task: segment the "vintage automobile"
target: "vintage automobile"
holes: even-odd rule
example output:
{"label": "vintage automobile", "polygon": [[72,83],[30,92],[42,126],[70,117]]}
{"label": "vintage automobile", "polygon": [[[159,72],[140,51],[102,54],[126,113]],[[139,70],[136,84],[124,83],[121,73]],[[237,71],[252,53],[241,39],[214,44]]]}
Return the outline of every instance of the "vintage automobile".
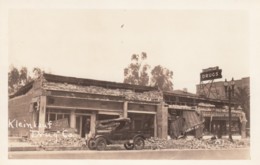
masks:
{"label": "vintage automobile", "polygon": [[124,144],[124,147],[128,150],[137,149],[135,150],[140,150],[144,148],[145,144],[145,140],[146,138],[150,138],[152,134],[151,131],[143,129],[144,130],[134,130],[132,127],[131,120],[128,118],[119,118],[115,119],[103,120],[97,122],[96,127],[96,133],[94,134],[90,134],[87,139],[86,142],[90,150],[105,150],[107,145],[116,144]]}

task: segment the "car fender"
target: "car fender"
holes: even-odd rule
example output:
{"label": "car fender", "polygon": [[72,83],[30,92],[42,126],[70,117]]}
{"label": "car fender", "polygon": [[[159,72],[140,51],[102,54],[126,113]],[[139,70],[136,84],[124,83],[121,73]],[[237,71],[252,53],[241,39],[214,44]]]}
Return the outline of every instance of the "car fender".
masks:
{"label": "car fender", "polygon": [[101,135],[96,135],[95,138],[95,140],[99,138],[104,138],[107,142],[107,138],[105,136]]}

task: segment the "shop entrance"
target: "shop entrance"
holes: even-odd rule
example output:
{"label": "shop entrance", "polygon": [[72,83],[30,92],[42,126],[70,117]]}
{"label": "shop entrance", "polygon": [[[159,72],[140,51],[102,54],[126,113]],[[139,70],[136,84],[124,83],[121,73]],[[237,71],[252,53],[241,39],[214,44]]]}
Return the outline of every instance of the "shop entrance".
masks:
{"label": "shop entrance", "polygon": [[128,113],[128,116],[131,120],[131,126],[133,130],[138,131],[144,131],[142,130],[149,131],[151,135],[151,136],[155,136],[155,115],[153,114],[140,114]]}
{"label": "shop entrance", "polygon": [[[219,137],[220,139],[220,137],[228,135],[229,131],[228,132],[229,126],[229,122],[228,117],[214,117],[213,119],[208,117],[205,118],[205,123],[204,134],[209,135],[215,135]],[[231,124],[231,128],[232,134],[237,134],[239,135],[241,131],[241,125],[238,118],[232,118]]]}
{"label": "shop entrance", "polygon": [[90,116],[84,115],[80,115],[76,116],[76,125],[77,133],[81,136],[79,137],[85,138],[86,134],[88,134],[90,130]]}

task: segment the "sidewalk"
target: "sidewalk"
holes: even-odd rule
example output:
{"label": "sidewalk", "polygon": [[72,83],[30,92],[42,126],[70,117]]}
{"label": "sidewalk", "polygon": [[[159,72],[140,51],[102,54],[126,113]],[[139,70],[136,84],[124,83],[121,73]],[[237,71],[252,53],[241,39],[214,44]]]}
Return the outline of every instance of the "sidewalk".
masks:
{"label": "sidewalk", "polygon": [[[205,143],[206,139],[210,139],[210,136],[206,136],[202,138],[205,140],[198,140],[193,138],[187,137],[186,139],[172,140],[168,140],[154,139],[154,143],[150,143],[147,141],[145,145],[145,150],[157,150],[174,149],[181,150],[190,149],[194,150],[199,149],[236,149],[236,147],[225,147],[225,145],[228,145],[233,144],[225,140],[225,144],[220,144],[226,139],[228,139],[228,137],[223,137],[223,139],[218,139],[214,141],[208,141],[211,143]],[[10,139],[9,137],[9,147],[8,147],[10,152],[15,151],[64,151],[89,150],[87,146],[85,145],[82,146],[78,145],[63,145],[43,146],[38,143],[38,145],[34,144],[34,145],[31,143],[21,138],[16,138]],[[108,145],[106,150],[125,150],[124,146],[122,145]],[[234,144],[235,145],[240,145],[241,147],[238,148],[250,148],[250,146],[247,141],[241,142],[241,146],[239,142]],[[235,137],[232,138],[237,140],[241,138],[239,137],[233,136]]]}
{"label": "sidewalk", "polygon": [[41,145],[34,145],[24,139],[20,137],[9,137],[8,147],[8,151],[44,151],[42,150],[49,151],[57,151],[74,150],[86,150],[89,149],[85,147],[71,146],[46,146],[42,147]]}
{"label": "sidewalk", "polygon": [[43,147],[39,145],[33,145],[28,142],[9,142],[8,151],[41,151],[45,150],[46,151],[58,151],[75,150],[88,150],[88,148],[87,147],[83,147],[67,146],[45,146]]}

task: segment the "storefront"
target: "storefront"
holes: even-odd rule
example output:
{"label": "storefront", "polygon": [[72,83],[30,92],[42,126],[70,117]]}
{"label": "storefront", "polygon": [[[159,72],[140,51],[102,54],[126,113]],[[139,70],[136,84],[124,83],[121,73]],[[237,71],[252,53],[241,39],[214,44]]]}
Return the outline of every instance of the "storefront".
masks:
{"label": "storefront", "polygon": [[[167,138],[169,135],[176,139],[181,133],[192,134],[199,138],[202,134],[202,130],[206,134],[214,134],[219,131],[221,135],[226,135],[229,122],[227,122],[228,117],[227,109],[219,108],[227,103],[220,100],[209,100],[208,102],[212,103],[216,102],[216,105],[200,104],[199,101],[207,102],[207,100],[201,98],[187,93],[184,94],[158,91],[157,87],[150,87],[111,82],[60,76],[45,73],[42,77],[24,86],[9,98],[9,136],[29,136],[31,130],[36,130],[43,133],[46,131],[54,131],[66,129],[73,130],[82,137],[84,138],[87,131],[95,132],[96,121],[121,117],[130,117],[135,130],[148,129],[154,137]],[[232,126],[234,133],[243,133],[245,120],[244,113],[240,110],[232,110]],[[52,124],[52,128],[48,127]]]}
{"label": "storefront", "polygon": [[[48,74],[44,74],[41,78],[20,89],[17,93],[11,96],[9,100],[9,121],[17,120],[19,122],[27,121],[25,124],[31,124],[36,123],[33,129],[43,133],[47,131],[54,131],[68,129],[74,129],[77,134],[84,138],[87,132],[90,131],[95,132],[96,122],[98,120],[111,119],[121,117],[127,117],[131,118],[134,125],[134,129],[149,129],[155,137],[161,135],[156,126],[157,120],[156,116],[158,107],[162,100],[162,94],[154,87],[149,87],[102,81],[60,76]],[[14,129],[9,126],[9,136],[28,136],[33,128],[19,129],[21,128]],[[46,123],[51,123],[53,127],[48,129],[45,127]]]}
{"label": "storefront", "polygon": [[[214,109],[216,108],[211,109],[207,109],[199,108],[199,110],[201,113],[201,114],[205,120],[205,124],[204,133],[206,135],[214,135],[220,138],[223,136],[224,136],[228,135],[229,131],[228,132],[229,124],[229,114],[227,109]],[[240,110],[232,110],[231,115],[231,127],[232,135],[241,135],[243,134],[245,130],[242,129],[242,126],[246,124],[245,114]]]}

